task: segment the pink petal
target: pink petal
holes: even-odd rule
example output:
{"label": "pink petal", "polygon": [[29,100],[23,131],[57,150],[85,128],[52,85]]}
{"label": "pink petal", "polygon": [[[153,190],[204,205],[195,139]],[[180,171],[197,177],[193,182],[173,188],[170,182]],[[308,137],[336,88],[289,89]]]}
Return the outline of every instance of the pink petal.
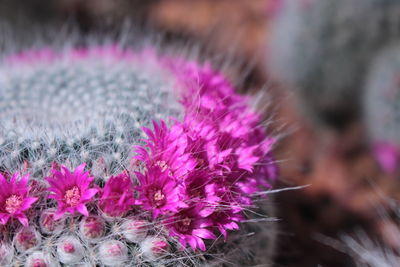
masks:
{"label": "pink petal", "polygon": [[77,206],[76,209],[77,211],[86,217],[89,216],[89,213],[85,205],[81,204]]}
{"label": "pink petal", "polygon": [[4,176],[0,173],[0,184],[6,183],[7,182]]}
{"label": "pink petal", "polygon": [[35,197],[28,197],[26,198],[25,198],[21,207],[22,212],[23,211],[30,208],[32,204],[36,202],[39,199]]}
{"label": "pink petal", "polygon": [[209,216],[210,215],[214,212],[216,208],[215,206],[210,206],[212,207],[206,207],[199,212],[199,215],[204,218]]}
{"label": "pink petal", "polygon": [[97,189],[91,188],[93,189],[89,189],[85,191],[81,198],[82,201],[86,201],[92,199],[93,196],[96,195],[99,190]]}
{"label": "pink petal", "polygon": [[86,166],[86,163],[83,163],[77,167],[74,172],[74,174],[81,174],[83,173]]}
{"label": "pink petal", "polygon": [[197,244],[200,249],[200,250],[205,251],[206,249],[205,245],[203,240],[199,238],[196,239]]}
{"label": "pink petal", "polygon": [[192,231],[193,235],[197,236],[201,238],[208,239],[216,239],[216,236],[210,231],[206,229],[195,229]]}
{"label": "pink petal", "polygon": [[28,183],[29,178],[29,174],[24,175],[21,179],[20,179],[18,187],[19,186],[21,188],[26,188],[26,187]]}
{"label": "pink petal", "polygon": [[195,251],[197,246],[197,243],[195,237],[191,236],[188,236],[186,239],[188,242],[193,251]]}
{"label": "pink petal", "polygon": [[54,220],[58,220],[62,218],[65,213],[65,209],[63,208],[59,208],[54,214],[53,216]]}
{"label": "pink petal", "polygon": [[22,214],[18,214],[16,217],[21,224],[25,227],[29,226],[29,223],[27,218],[24,214],[20,213]]}
{"label": "pink petal", "polygon": [[127,192],[124,191],[122,195],[121,194],[120,198],[118,202],[118,205],[121,206],[124,202],[127,196]]}
{"label": "pink petal", "polygon": [[10,216],[9,214],[1,213],[0,216],[0,224],[4,224],[3,225],[7,224],[8,220],[9,220]]}
{"label": "pink petal", "polygon": [[11,185],[12,184],[15,184],[17,180],[17,179],[19,176],[19,172],[17,172],[14,174],[13,175],[10,180]]}

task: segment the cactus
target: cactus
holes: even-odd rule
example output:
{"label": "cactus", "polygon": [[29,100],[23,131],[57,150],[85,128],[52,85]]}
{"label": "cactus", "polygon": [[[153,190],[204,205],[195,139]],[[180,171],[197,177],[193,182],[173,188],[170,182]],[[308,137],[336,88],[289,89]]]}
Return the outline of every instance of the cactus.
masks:
{"label": "cactus", "polygon": [[398,20],[400,13],[400,3],[395,0],[340,0],[336,1],[324,0],[282,0],[280,7],[275,13],[273,21],[274,28],[271,38],[269,63],[273,75],[296,90],[301,107],[317,122],[324,122],[336,127],[345,126],[349,119],[353,119],[361,115],[361,99],[363,84],[369,64],[381,48],[400,38],[400,25]]}
{"label": "cactus", "polygon": [[190,61],[180,57],[156,53],[153,48],[141,51],[116,45],[108,46],[90,44],[84,47],[69,45],[59,48],[50,45],[40,48],[25,49],[21,52],[0,55],[0,221],[1,231],[0,261],[1,265],[30,266],[158,266],[220,266],[234,264],[245,266],[271,263],[276,232],[274,225],[268,217],[273,215],[270,199],[265,197],[278,173],[271,151],[275,141],[262,126],[260,116],[249,107],[250,98],[236,94],[232,84],[209,64]]}
{"label": "cactus", "polygon": [[364,118],[375,154],[378,161],[386,172],[394,172],[400,165],[400,138],[398,133],[400,132],[400,82],[399,78],[400,72],[400,44],[394,44],[382,49],[381,53],[377,55],[372,64],[366,82],[365,87],[364,108],[365,114]]}

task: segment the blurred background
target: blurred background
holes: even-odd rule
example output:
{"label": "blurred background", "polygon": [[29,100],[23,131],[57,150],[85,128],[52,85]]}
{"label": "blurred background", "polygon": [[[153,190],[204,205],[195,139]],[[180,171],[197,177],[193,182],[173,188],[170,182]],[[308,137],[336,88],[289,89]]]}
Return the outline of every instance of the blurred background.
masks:
{"label": "blurred background", "polygon": [[[243,73],[237,74],[245,81],[241,85],[243,91],[267,90],[271,95],[269,114],[277,131],[283,134],[275,153],[281,167],[281,177],[277,187],[311,185],[303,189],[276,194],[276,207],[280,230],[280,235],[275,262],[277,266],[355,266],[349,251],[341,241],[341,237],[362,228],[373,238],[393,249],[399,249],[399,241],[392,237],[396,227],[391,218],[396,214],[390,209],[388,199],[399,199],[399,171],[385,172],[378,164],[368,137],[365,123],[358,112],[346,107],[333,107],[303,111],[297,95],[290,89],[291,85],[271,74],[269,58],[275,37],[276,1],[272,0],[48,0],[10,1],[0,0],[0,19],[11,22],[21,20],[34,21],[39,24],[53,24],[73,20],[83,34],[120,27],[127,19],[154,32],[161,32],[169,43],[202,44],[215,53],[228,53],[243,65]],[[320,101],[311,96],[307,101]]]}

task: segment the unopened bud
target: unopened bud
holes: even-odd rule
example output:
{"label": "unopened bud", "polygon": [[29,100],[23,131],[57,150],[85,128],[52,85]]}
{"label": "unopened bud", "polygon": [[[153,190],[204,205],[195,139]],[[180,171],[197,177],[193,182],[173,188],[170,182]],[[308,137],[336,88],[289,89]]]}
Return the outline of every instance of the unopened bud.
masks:
{"label": "unopened bud", "polygon": [[95,241],[104,236],[105,232],[105,222],[101,217],[95,216],[89,216],[84,218],[83,218],[80,224],[80,231],[83,236],[84,237],[91,241]]}
{"label": "unopened bud", "polygon": [[38,231],[32,227],[24,227],[19,230],[16,234],[14,238],[15,247],[16,247],[19,252],[25,252],[34,248],[38,247],[41,241],[41,236]]}
{"label": "unopened bud", "polygon": [[64,219],[55,220],[54,217],[55,214],[55,210],[51,209],[50,209],[43,211],[41,215],[39,220],[40,228],[43,233],[50,234],[54,233],[59,232],[64,228],[65,223]]}
{"label": "unopened bud", "polygon": [[121,226],[123,235],[128,241],[136,243],[143,241],[146,237],[149,229],[149,222],[144,220],[132,218],[128,218]]}
{"label": "unopened bud", "polygon": [[155,236],[149,236],[151,237],[147,237],[144,241],[140,243],[140,248],[142,253],[144,257],[150,260],[155,260],[166,255],[169,252],[170,246],[169,244],[164,238]]}
{"label": "unopened bud", "polygon": [[84,249],[80,241],[76,238],[72,236],[69,236],[62,238],[60,242],[57,245],[57,254],[60,261],[61,262],[65,264],[72,264],[77,263],[83,258],[84,254]]}
{"label": "unopened bud", "polygon": [[126,246],[126,245],[119,241],[115,240],[109,240],[111,241],[106,241],[100,245],[99,250],[99,258],[102,263],[107,266],[118,266],[122,265],[127,262],[128,256],[128,250]]}
{"label": "unopened bud", "polygon": [[59,266],[51,256],[40,251],[35,251],[27,257],[25,264],[25,267],[54,267]]}

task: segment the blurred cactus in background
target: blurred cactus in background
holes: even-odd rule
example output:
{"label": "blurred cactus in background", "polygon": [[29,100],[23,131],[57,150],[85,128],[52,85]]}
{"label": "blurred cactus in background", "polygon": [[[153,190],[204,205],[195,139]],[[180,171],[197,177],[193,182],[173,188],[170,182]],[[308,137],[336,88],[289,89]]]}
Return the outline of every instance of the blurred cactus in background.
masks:
{"label": "blurred cactus in background", "polygon": [[279,80],[295,89],[300,99],[301,108],[307,112],[306,114],[317,120],[340,128],[349,121],[360,116],[363,83],[371,60],[381,48],[400,38],[400,1],[394,0],[282,0],[274,15],[273,30],[268,58],[271,71]]}
{"label": "blurred cactus in background", "polygon": [[392,172],[399,168],[400,164],[400,71],[400,44],[394,44],[382,50],[381,52],[374,60],[369,71],[365,86],[364,108],[365,114],[364,118],[376,157],[379,162],[385,171]]}

